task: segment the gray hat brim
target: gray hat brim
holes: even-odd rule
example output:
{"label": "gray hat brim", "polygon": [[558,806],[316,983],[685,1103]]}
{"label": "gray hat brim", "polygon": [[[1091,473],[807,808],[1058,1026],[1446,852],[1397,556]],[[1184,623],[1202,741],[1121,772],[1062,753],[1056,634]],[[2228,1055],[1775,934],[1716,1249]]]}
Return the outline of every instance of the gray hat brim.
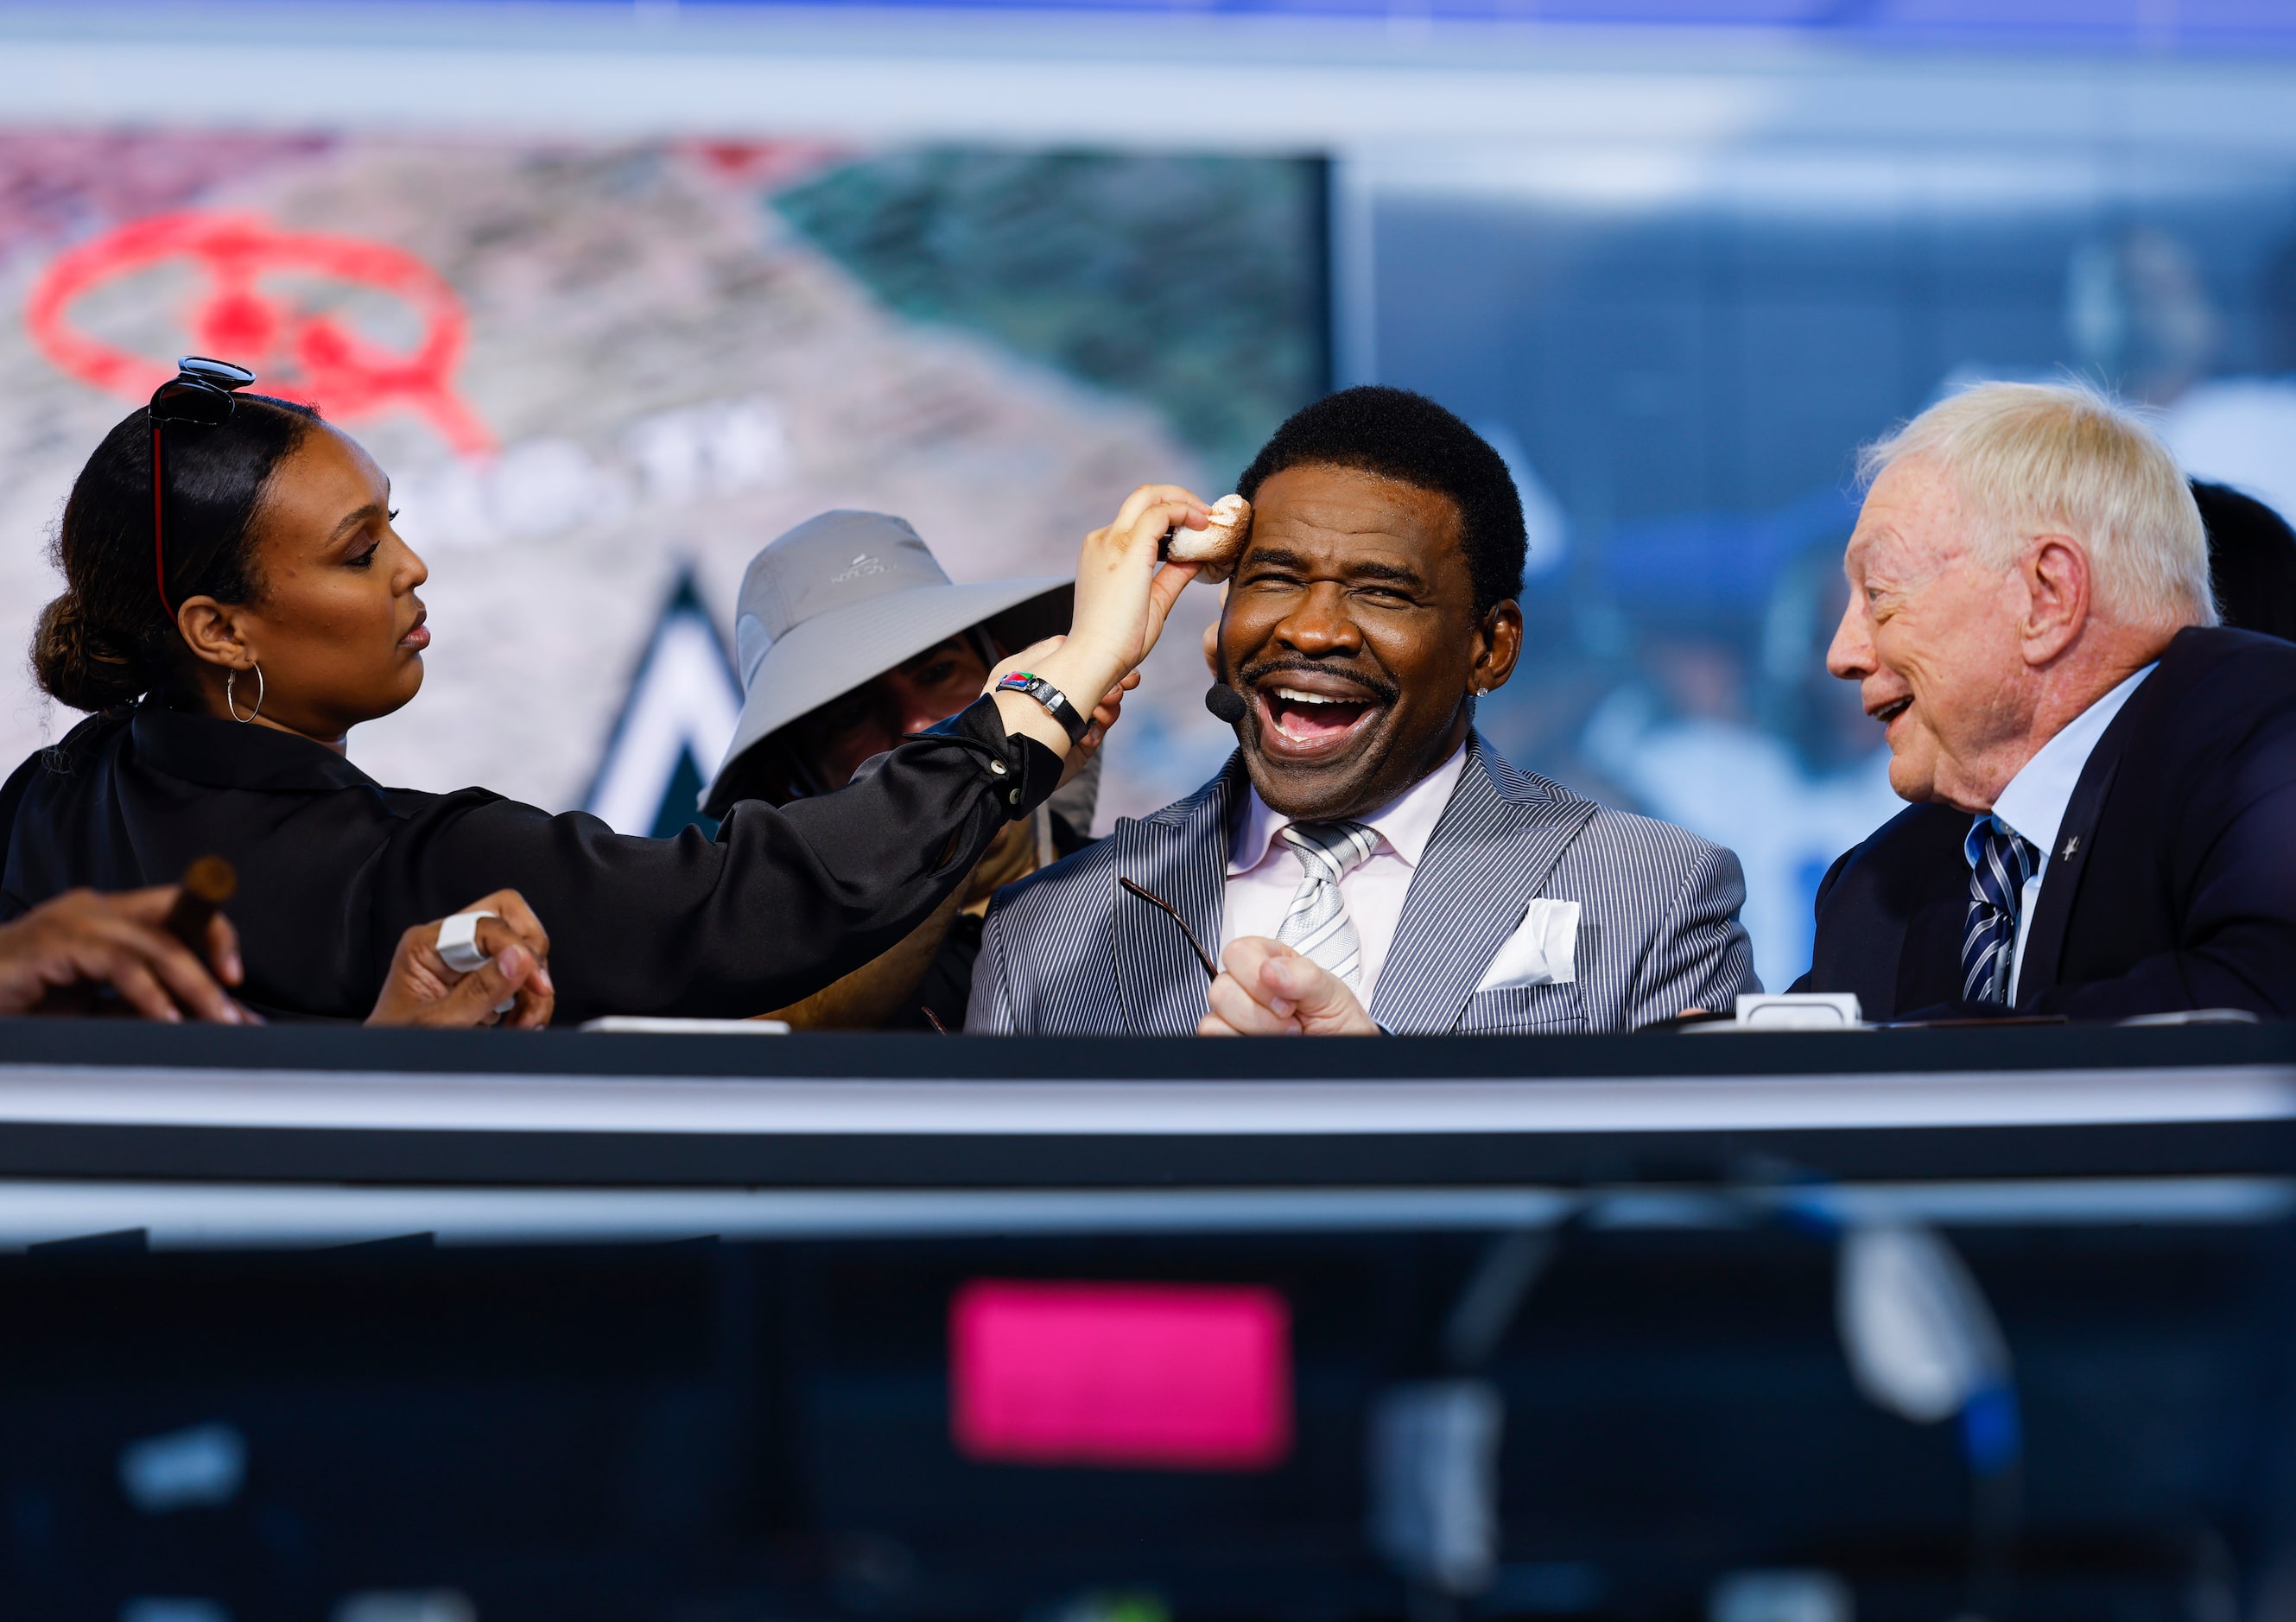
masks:
{"label": "gray hat brim", "polygon": [[963,585],[934,586],[887,594],[817,615],[796,626],[767,649],[748,689],[732,741],[701,800],[705,815],[722,815],[729,806],[720,801],[720,786],[741,757],[791,722],[906,660],[991,618],[1072,585],[1067,578],[1036,578]]}

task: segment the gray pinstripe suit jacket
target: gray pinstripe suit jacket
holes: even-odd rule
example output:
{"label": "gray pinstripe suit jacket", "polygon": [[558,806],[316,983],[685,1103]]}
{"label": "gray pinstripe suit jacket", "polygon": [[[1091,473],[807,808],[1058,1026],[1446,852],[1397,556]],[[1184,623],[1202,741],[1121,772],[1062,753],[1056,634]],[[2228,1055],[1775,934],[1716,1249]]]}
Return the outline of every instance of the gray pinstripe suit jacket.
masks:
{"label": "gray pinstripe suit jacket", "polygon": [[[1737,993],[1759,989],[1739,913],[1744,883],[1734,855],[1676,826],[1605,808],[1548,780],[1518,771],[1474,733],[1466,766],[1414,875],[1369,1012],[1395,1033],[1627,1031],[1698,1006],[1727,1010]],[[1184,1035],[1193,1033],[1206,1007],[1207,977],[1171,919],[1118,885],[1126,875],[1171,903],[1210,950],[1219,938],[1232,813],[1248,787],[1240,753],[1201,791],[1144,819],[1122,819],[1111,837],[998,892],[988,912],[965,1025],[970,1033]],[[1575,981],[1476,992],[1494,954],[1518,926],[1535,896],[1581,902]]]}

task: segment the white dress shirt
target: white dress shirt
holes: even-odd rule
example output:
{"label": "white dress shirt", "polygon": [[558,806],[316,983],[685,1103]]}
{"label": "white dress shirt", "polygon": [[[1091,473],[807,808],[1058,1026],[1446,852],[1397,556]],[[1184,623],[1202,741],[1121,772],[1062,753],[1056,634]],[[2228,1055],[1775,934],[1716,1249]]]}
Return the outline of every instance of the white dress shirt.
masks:
{"label": "white dress shirt", "polygon": [[[1373,854],[1341,879],[1339,889],[1358,933],[1362,965],[1358,1000],[1368,1008],[1402,913],[1412,878],[1458,782],[1467,755],[1464,743],[1440,766],[1385,807],[1353,820],[1374,830],[1381,837]],[[1225,885],[1220,946],[1248,935],[1275,938],[1302,881],[1305,871],[1290,848],[1276,841],[1276,834],[1293,820],[1270,808],[1253,788],[1248,792],[1232,835]]]}
{"label": "white dress shirt", "polygon": [[2038,864],[2022,888],[2012,971],[2009,1002],[2014,1005],[2029,933],[2047,867],[2060,855],[2058,835],[2071,797],[2094,748],[2123,705],[2157,666],[2157,661],[2140,669],[2097,700],[2045,743],[1998,794],[1990,816],[2030,843],[2038,852]]}

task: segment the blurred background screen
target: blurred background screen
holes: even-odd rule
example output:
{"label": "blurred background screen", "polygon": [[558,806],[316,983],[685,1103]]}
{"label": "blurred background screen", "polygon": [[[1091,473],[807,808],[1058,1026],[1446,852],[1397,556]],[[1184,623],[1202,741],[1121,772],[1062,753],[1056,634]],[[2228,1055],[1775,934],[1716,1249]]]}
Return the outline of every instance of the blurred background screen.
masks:
{"label": "blurred background screen", "polygon": [[1861,146],[1776,144],[1718,154],[1603,145],[1562,155],[1487,153],[1368,165],[1368,372],[1440,398],[1480,427],[1514,464],[1532,535],[1526,663],[1480,719],[1505,753],[1598,796],[1688,826],[1738,851],[1749,876],[1747,922],[1765,984],[1778,989],[1807,966],[1815,887],[1833,859],[1902,807],[1886,782],[1887,751],[1850,684],[1827,676],[1824,654],[1847,600],[1840,559],[1856,515],[1855,449],[1956,387],[1980,379],[2090,376],[2148,406],[2190,472],[2236,484],[2286,512],[2296,504],[2296,152],[2156,152],[2109,129],[1964,143],[1944,117],[1925,140]]}
{"label": "blurred background screen", "polygon": [[[861,507],[908,516],[958,579],[1068,572],[1078,541],[1131,486],[1153,478],[1217,483],[1324,383],[1323,168],[1315,160],[758,139],[537,140],[349,133],[27,128],[0,133],[1,233],[18,316],[5,340],[20,387],[0,404],[0,504],[8,535],[5,638],[20,646],[55,581],[40,543],[87,450],[190,350],[237,358],[359,438],[391,475],[402,532],[427,562],[437,643],[419,702],[357,736],[355,760],[385,782],[441,791],[476,782],[555,808],[588,803],[630,832],[674,831],[723,753],[741,700],[725,637],[745,564],[772,537],[824,508]],[[4,752],[17,758],[62,728],[16,673]]]}
{"label": "blurred background screen", "polygon": [[[79,462],[183,351],[224,354],[322,406],[390,471],[438,634],[422,699],[352,739],[353,760],[384,781],[442,791],[475,782],[554,808],[586,805],[633,832],[682,826],[739,706],[725,650],[740,572],[758,546],[822,508],[861,505],[909,517],[959,580],[1057,570],[1133,484],[1175,478],[1217,497],[1281,418],[1329,387],[1374,380],[1425,390],[1480,429],[1511,461],[1529,516],[1529,657],[1480,720],[1515,761],[1728,843],[1744,861],[1759,972],[1777,987],[1807,964],[1809,898],[1828,862],[1894,812],[1875,733],[1823,667],[1855,504],[1855,448],[1966,379],[2088,374],[2150,406],[2190,470],[2296,508],[2296,15],[2270,4],[1760,4],[816,7],[594,4],[0,8],[11,83],[0,113],[0,641],[20,649],[56,582],[44,549]],[[1216,769],[1230,741],[1200,708],[1210,593],[1193,593],[1111,749],[1099,826],[1185,794]],[[0,701],[0,753],[14,760],[68,727],[11,657]]]}

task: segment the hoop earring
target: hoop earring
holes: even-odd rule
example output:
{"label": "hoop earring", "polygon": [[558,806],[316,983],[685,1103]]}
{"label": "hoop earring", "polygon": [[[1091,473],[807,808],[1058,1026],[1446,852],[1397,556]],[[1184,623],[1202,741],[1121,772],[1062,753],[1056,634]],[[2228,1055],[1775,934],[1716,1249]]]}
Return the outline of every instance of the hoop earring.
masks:
{"label": "hoop earring", "polygon": [[253,707],[244,717],[237,713],[234,693],[236,671],[226,672],[226,707],[233,719],[242,724],[251,723],[259,714],[266,693],[265,683],[259,664],[253,667],[258,681],[258,697]]}

